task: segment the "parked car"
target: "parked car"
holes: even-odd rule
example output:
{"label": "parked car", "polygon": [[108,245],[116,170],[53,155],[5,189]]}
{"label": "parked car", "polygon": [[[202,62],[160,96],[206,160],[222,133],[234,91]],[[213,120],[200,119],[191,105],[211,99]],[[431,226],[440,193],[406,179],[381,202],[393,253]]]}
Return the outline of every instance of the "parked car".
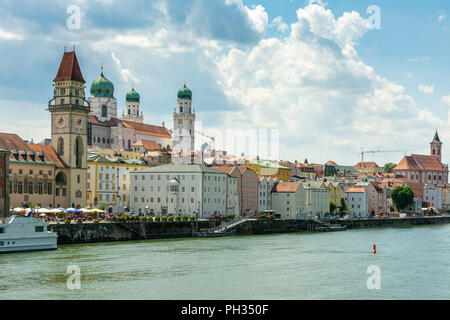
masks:
{"label": "parked car", "polygon": [[387,218],[387,215],[383,214],[378,214],[374,217],[377,219],[382,219]]}

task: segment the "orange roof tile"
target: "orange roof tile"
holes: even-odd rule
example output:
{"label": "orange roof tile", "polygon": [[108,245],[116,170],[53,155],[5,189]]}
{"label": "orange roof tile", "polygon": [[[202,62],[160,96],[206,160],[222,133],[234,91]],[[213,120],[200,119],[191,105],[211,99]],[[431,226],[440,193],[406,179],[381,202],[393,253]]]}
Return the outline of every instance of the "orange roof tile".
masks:
{"label": "orange roof tile", "polygon": [[291,193],[296,192],[301,183],[302,182],[284,182],[282,181],[275,185],[273,189],[274,192],[283,193]]}
{"label": "orange roof tile", "polygon": [[142,146],[147,150],[153,151],[156,150],[161,150],[162,148],[159,144],[152,140],[148,140],[142,139],[135,143],[133,146]]}
{"label": "orange roof tile", "polygon": [[138,134],[148,135],[167,138],[171,138],[171,135],[168,130],[164,127],[157,126],[140,123],[122,120],[122,123],[124,127],[131,128],[135,130]]}
{"label": "orange roof tile", "polygon": [[365,191],[365,189],[363,188],[350,188],[345,192],[350,193],[364,193]]}

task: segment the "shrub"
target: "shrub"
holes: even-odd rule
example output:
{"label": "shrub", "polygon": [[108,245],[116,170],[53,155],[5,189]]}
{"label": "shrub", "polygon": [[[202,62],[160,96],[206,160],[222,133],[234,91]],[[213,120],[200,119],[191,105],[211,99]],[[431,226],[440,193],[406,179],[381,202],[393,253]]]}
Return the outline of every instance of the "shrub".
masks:
{"label": "shrub", "polygon": [[153,221],[156,222],[160,222],[161,221],[160,216],[157,216],[153,218]]}
{"label": "shrub", "polygon": [[174,216],[170,215],[171,216],[168,216],[167,220],[170,221],[174,221]]}
{"label": "shrub", "polygon": [[167,216],[161,216],[161,221],[165,222],[169,219],[168,218]]}
{"label": "shrub", "polygon": [[175,219],[175,221],[181,221],[182,219],[182,217],[180,216],[176,216]]}
{"label": "shrub", "polygon": [[190,215],[189,218],[190,221],[195,221],[195,216],[194,215]]}
{"label": "shrub", "polygon": [[76,223],[78,224],[82,224],[83,223],[82,219],[77,219]]}
{"label": "shrub", "polygon": [[188,221],[189,220],[189,216],[183,216],[182,219],[184,221]]}

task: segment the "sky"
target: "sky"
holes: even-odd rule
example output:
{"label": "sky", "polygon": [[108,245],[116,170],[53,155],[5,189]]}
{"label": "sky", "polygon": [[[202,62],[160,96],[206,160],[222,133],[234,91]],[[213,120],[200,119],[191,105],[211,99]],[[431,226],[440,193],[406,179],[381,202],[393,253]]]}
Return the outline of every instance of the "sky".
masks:
{"label": "sky", "polygon": [[125,105],[125,96],[133,84],[141,96],[141,106],[147,123],[172,127],[172,114],[176,105],[177,91],[185,83],[193,92],[193,105],[202,131],[220,136],[220,132],[262,130],[279,133],[279,159],[322,163],[331,160],[343,165],[354,165],[361,159],[360,150],[408,150],[401,152],[366,154],[365,159],[382,165],[387,162],[398,163],[406,153],[429,154],[429,144],[437,128],[443,144],[443,162],[447,164],[450,154],[450,71],[450,29],[450,1],[315,0],[128,0],[54,0],[50,1],[0,0],[0,132],[12,132],[35,142],[50,137],[50,117],[46,108],[53,91],[52,84],[64,51],[75,49],[86,82],[86,93],[88,97],[90,83],[98,77],[103,63],[105,76],[114,83],[120,114]]}

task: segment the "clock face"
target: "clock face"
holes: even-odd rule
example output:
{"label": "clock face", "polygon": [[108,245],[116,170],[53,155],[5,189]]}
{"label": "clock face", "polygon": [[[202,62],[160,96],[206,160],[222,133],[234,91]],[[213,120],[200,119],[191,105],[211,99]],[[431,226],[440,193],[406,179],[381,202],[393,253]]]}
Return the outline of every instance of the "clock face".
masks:
{"label": "clock face", "polygon": [[62,128],[65,127],[66,123],[65,118],[63,116],[59,116],[56,121],[56,125],[58,128]]}

